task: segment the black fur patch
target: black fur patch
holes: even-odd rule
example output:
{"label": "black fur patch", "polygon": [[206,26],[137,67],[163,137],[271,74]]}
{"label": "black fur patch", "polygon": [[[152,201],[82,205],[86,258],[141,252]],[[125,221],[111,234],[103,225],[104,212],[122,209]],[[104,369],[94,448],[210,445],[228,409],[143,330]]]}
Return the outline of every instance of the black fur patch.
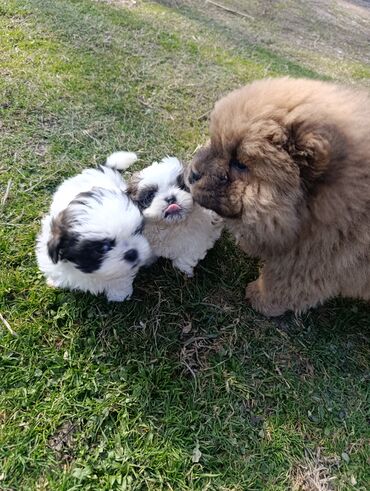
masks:
{"label": "black fur patch", "polygon": [[137,203],[140,209],[142,210],[148,208],[151,204],[158,190],[158,186],[149,186],[151,187],[146,187],[140,191],[138,196],[137,199]]}
{"label": "black fur patch", "polygon": [[98,270],[101,266],[105,256],[115,245],[115,239],[93,240],[88,240],[84,239],[80,240],[77,236],[72,236],[64,246],[61,250],[60,259],[69,261],[75,264],[77,269],[85,273],[92,273]]}
{"label": "black fur patch", "polygon": [[48,253],[54,264],[61,260],[69,261],[76,265],[76,268],[85,273],[92,273],[100,268],[105,256],[115,245],[115,239],[91,240],[82,239],[79,235],[71,231],[71,226],[73,221],[73,217],[66,208],[57,217],[52,220],[51,227],[51,236],[47,245]]}
{"label": "black fur patch", "polygon": [[186,184],[184,180],[184,175],[182,172],[177,178],[177,186],[181,189],[187,192],[190,192],[190,190]]}
{"label": "black fur patch", "polygon": [[99,204],[103,204],[102,197],[102,193],[100,189],[98,188],[94,188],[90,191],[82,192],[77,195],[70,203],[70,205],[77,204],[88,206],[88,200],[93,199],[99,203]]}

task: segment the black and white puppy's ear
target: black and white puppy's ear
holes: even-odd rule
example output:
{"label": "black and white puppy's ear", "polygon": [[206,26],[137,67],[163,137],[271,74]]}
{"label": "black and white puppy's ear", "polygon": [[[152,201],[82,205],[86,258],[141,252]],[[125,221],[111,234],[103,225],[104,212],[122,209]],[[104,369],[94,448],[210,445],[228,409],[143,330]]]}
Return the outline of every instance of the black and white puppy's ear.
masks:
{"label": "black and white puppy's ear", "polygon": [[128,186],[127,187],[126,192],[130,199],[136,203],[138,202],[139,196],[139,185],[140,181],[139,174],[135,173],[130,179],[128,182]]}
{"label": "black and white puppy's ear", "polygon": [[53,235],[49,240],[47,244],[47,247],[49,256],[54,264],[56,264],[59,260],[61,242],[59,237]]}
{"label": "black and white puppy's ear", "polygon": [[49,256],[54,264],[58,263],[61,258],[63,249],[70,239],[70,235],[68,232],[68,215],[66,210],[62,210],[56,217],[52,219],[50,229],[51,235],[49,240],[47,243],[47,248]]}

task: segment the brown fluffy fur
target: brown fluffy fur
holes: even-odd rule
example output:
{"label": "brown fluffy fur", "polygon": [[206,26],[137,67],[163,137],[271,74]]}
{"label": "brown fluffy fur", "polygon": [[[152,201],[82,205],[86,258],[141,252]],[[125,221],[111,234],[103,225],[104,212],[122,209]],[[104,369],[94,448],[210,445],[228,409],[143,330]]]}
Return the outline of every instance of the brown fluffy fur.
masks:
{"label": "brown fluffy fur", "polygon": [[[189,169],[188,177],[194,199],[204,206],[212,209],[227,219],[227,225],[246,254],[263,258],[264,265],[259,278],[247,286],[246,295],[254,308],[266,315],[279,315],[288,310],[300,312],[337,295],[370,299],[370,99],[366,93],[318,81],[284,78],[259,81],[230,93],[217,102],[211,116],[209,144],[197,153]],[[248,167],[240,170],[238,162]]]}

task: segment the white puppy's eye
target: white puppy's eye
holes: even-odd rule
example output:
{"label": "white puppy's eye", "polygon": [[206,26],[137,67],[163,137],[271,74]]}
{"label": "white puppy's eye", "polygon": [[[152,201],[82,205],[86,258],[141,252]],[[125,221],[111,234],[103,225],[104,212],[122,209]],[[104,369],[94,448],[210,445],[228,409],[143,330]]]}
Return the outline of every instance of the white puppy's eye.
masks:
{"label": "white puppy's eye", "polygon": [[153,187],[145,189],[141,192],[138,201],[140,207],[143,208],[148,208],[151,204],[154,198],[157,191],[157,187]]}
{"label": "white puppy's eye", "polygon": [[241,162],[236,158],[231,158],[229,163],[230,167],[234,168],[240,171],[244,171],[248,170],[248,169],[247,165],[246,165]]}

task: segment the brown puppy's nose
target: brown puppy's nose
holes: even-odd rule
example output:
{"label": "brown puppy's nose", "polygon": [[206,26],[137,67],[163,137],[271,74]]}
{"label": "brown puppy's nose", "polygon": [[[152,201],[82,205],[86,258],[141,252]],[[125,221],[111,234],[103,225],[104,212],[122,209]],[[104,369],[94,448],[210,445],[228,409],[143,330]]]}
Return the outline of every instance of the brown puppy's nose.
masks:
{"label": "brown puppy's nose", "polygon": [[201,176],[202,175],[194,171],[191,171],[191,172],[189,176],[189,180],[188,178],[190,184],[192,184],[197,181],[200,180]]}

